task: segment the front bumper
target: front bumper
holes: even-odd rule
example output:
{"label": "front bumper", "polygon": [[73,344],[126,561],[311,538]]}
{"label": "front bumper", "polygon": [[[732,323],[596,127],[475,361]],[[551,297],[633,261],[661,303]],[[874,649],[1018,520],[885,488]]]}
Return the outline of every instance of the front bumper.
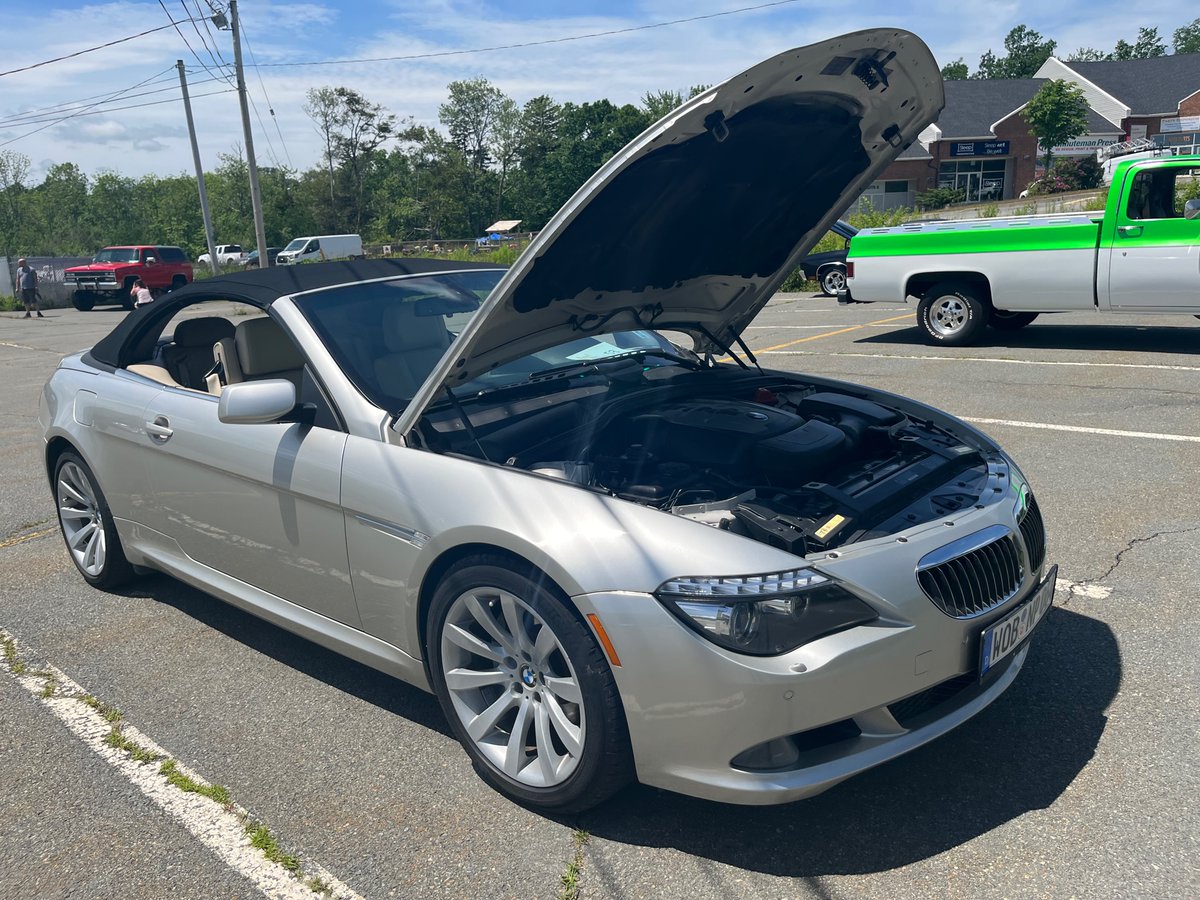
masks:
{"label": "front bumper", "polygon": [[78,290],[103,292],[119,290],[122,286],[113,276],[73,276],[69,275],[64,278],[64,285]]}
{"label": "front bumper", "polygon": [[[978,637],[984,623],[952,619],[935,610],[926,598],[934,627],[880,623],[857,627],[816,641],[777,657],[748,657],[723,650],[686,628],[651,595],[613,592],[575,596],[579,609],[599,615],[622,663],[612,670],[624,703],[639,780],[646,784],[718,802],[758,805],[785,803],[816,795],[846,779],[906,753],[950,731],[989,705],[1012,684],[1027,658],[1028,644],[1016,651],[981,682],[976,676]],[[1003,605],[988,621],[1006,614],[1030,596],[1036,584]]]}

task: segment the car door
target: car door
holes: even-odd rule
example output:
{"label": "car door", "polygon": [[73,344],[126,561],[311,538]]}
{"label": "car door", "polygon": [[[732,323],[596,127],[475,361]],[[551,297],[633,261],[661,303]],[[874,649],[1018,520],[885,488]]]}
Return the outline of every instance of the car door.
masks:
{"label": "car door", "polygon": [[[1117,210],[1117,218],[1108,248],[1103,248],[1099,274],[1101,289],[1107,284],[1110,307],[1115,310],[1176,310],[1190,312],[1200,311],[1200,219],[1186,219],[1175,207],[1176,179],[1191,172],[1186,166],[1163,165],[1135,172],[1125,200]],[[1107,283],[1104,277],[1107,265]]]}
{"label": "car door", "polygon": [[341,470],[347,435],[339,429],[291,423],[227,424],[218,419],[218,397],[194,391],[166,388],[145,408],[146,429],[156,449],[148,473],[156,500],[158,526],[192,559],[255,587],[356,628],[360,623],[349,578],[344,517],[340,506]]}

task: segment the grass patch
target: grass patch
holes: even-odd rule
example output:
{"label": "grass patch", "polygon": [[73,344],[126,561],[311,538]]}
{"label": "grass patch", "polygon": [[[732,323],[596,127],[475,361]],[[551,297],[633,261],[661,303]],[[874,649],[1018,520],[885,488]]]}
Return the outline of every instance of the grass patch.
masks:
{"label": "grass patch", "polygon": [[52,678],[48,678],[46,681],[40,694],[43,699],[47,699],[53,696],[57,686],[57,682]]}
{"label": "grass patch", "polygon": [[315,893],[332,896],[333,892],[332,886],[316,876],[314,876],[305,882],[306,887]]}
{"label": "grass patch", "polygon": [[178,770],[178,765],[174,759],[166,759],[160,766],[159,770],[173,786],[187,793],[195,793],[206,797],[223,806],[228,805],[231,799],[228,789],[221,785],[215,784],[203,785]]}
{"label": "grass patch", "polygon": [[560,900],[578,900],[580,893],[580,879],[582,870],[583,854],[583,847],[588,843],[590,836],[586,830],[576,829],[572,835],[574,846],[574,853],[572,858],[568,863],[565,871],[560,877],[563,889],[560,895]]}
{"label": "grass patch", "polygon": [[246,831],[253,846],[261,851],[266,859],[277,864],[298,877],[302,871],[302,864],[296,855],[286,853],[266,826],[257,822],[251,822],[246,827]]}
{"label": "grass patch", "polygon": [[120,710],[113,706],[102,702],[92,695],[88,694],[80,698],[84,704],[97,711],[102,715],[104,719],[110,723],[117,723],[123,716]]}
{"label": "grass patch", "polygon": [[4,295],[0,295],[0,311],[20,311],[24,309],[24,305],[13,296]]}
{"label": "grass patch", "polygon": [[26,669],[24,662],[19,658],[14,641],[10,636],[3,639],[3,650],[6,663],[14,675],[22,675]]}
{"label": "grass patch", "polygon": [[148,763],[162,759],[162,756],[147,749],[126,737],[119,728],[113,727],[104,739],[105,743],[114,748],[128,753],[135,762],[142,763]]}

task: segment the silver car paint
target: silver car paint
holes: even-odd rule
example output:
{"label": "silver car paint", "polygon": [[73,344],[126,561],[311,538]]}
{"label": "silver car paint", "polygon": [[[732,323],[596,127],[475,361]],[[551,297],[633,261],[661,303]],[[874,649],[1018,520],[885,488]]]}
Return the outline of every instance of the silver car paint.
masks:
{"label": "silver car paint", "polygon": [[[127,554],[133,563],[153,566],[313,640],[426,689],[418,601],[430,570],[445,555],[480,545],[513,553],[542,568],[582,613],[599,614],[622,662],[613,669],[630,727],[639,779],[699,796],[738,802],[781,802],[817,791],[934,737],[986,705],[1010,683],[1024,659],[1025,651],[983,692],[929,727],[905,733],[881,707],[976,667],[978,631],[1017,605],[1035,583],[1031,572],[1017,597],[981,618],[965,622],[943,615],[921,592],[914,576],[918,559],[951,541],[997,524],[1016,531],[1016,499],[1022,483],[1017,470],[995,461],[992,500],[949,519],[813,557],[807,562],[840,579],[880,611],[880,621],[828,636],[779,657],[753,658],[727,652],[695,635],[650,595],[665,579],[685,575],[735,575],[791,569],[806,560],[743,537],[529,472],[405,448],[388,425],[391,415],[368,404],[340,371],[293,304],[281,299],[270,310],[297,341],[346,423],[347,433],[289,425],[231,425],[216,421],[217,398],[164,386],[128,372],[102,372],[69,358],[47,384],[41,414],[46,440],[68,439],[91,465],[109,498]],[[753,774],[730,768],[733,755],[767,740],[852,716],[860,718],[868,733],[851,754],[793,773]],[[165,415],[174,434],[164,443],[155,442],[145,424]],[[987,439],[960,423],[953,424],[1000,460]],[[912,401],[901,402],[939,422],[953,421]],[[424,392],[430,397],[441,381],[435,373]]]}

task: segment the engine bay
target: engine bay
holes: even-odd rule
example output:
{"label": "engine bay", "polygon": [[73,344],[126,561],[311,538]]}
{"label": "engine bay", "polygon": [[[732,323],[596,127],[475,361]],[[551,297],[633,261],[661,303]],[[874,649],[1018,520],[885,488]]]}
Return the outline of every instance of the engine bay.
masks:
{"label": "engine bay", "polygon": [[944,429],[862,396],[818,386],[763,377],[738,379],[735,385],[643,390],[616,399],[584,390],[555,402],[506,403],[502,410],[472,407],[468,426],[450,409],[428,416],[422,433],[430,448],[491,460],[569,482],[739,534],[800,555],[903,530],[976,504],[988,486],[989,468],[983,454]]}

